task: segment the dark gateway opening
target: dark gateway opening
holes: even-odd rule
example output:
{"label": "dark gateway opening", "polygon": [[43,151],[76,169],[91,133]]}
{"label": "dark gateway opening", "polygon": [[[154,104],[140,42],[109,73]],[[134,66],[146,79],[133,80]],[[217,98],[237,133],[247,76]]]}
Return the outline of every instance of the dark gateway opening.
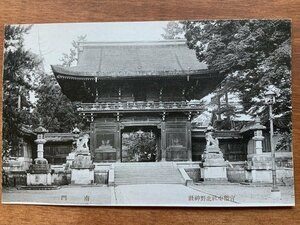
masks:
{"label": "dark gateway opening", "polygon": [[155,127],[125,127],[122,133],[122,151],[121,162],[154,162],[159,160],[160,156],[160,134],[159,130]]}

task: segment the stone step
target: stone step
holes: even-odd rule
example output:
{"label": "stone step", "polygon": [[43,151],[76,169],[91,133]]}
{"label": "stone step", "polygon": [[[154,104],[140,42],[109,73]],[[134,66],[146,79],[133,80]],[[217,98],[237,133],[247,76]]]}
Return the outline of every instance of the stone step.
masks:
{"label": "stone step", "polygon": [[127,185],[142,184],[182,184],[182,182],[160,182],[162,181],[154,182],[150,182],[152,183],[146,182],[137,181],[139,182],[134,182],[130,181],[132,182],[118,182],[117,185]]}
{"label": "stone step", "polygon": [[150,173],[159,172],[165,173],[176,172],[177,168],[173,169],[169,169],[165,170],[166,169],[160,170],[154,170],[150,169],[146,170],[145,169],[135,170],[122,170],[118,169],[116,170],[115,168],[115,172],[126,173],[126,172],[137,173],[146,172]]}
{"label": "stone step", "polygon": [[180,181],[182,180],[176,177],[171,178],[167,179],[163,178],[156,178],[152,177],[154,178],[147,178],[149,179],[141,178],[132,178],[128,179],[122,178],[123,179],[119,178],[115,179],[115,182],[124,181],[132,181],[136,180],[145,181],[150,181],[148,182],[153,181],[177,181],[175,182]]}
{"label": "stone step", "polygon": [[160,173],[158,174],[166,174],[164,175],[173,174],[177,174],[177,171],[170,170],[166,171],[147,171],[143,170],[137,171],[132,171],[126,170],[128,171],[115,171],[115,174],[123,174],[125,175],[129,173],[132,174],[148,174],[148,175]]}
{"label": "stone step", "polygon": [[128,173],[126,174],[115,174],[115,178],[121,178],[126,177],[126,178],[130,177],[128,178],[133,177],[165,177],[163,178],[170,177],[176,177],[179,175],[177,174],[144,174],[140,175],[142,174],[136,174]]}
{"label": "stone step", "polygon": [[115,175],[115,185],[136,184],[182,184],[183,180],[179,171],[177,167],[171,162],[167,162],[159,163],[155,162],[151,163],[147,162],[148,163],[126,163],[116,164],[114,169]]}
{"label": "stone step", "polygon": [[179,179],[178,176],[159,176],[145,177],[139,176],[135,176],[133,177],[129,177],[131,178],[125,177],[114,177],[117,178],[119,180],[123,180],[127,179],[125,180],[132,179],[143,179],[147,180],[154,179]]}
{"label": "stone step", "polygon": [[116,183],[117,185],[122,183],[126,183],[128,184],[132,183],[139,184],[137,183],[141,183],[145,184],[143,183],[153,184],[153,183],[157,184],[162,183],[162,184],[169,183],[176,183],[180,184],[183,182],[180,180],[121,180]]}
{"label": "stone step", "polygon": [[120,166],[122,167],[117,167],[118,169],[122,168],[123,169],[139,169],[148,168],[157,169],[155,168],[160,169],[166,169],[171,168],[175,168],[177,167],[169,166],[160,166],[162,167],[154,166],[131,166],[133,167],[127,166]]}

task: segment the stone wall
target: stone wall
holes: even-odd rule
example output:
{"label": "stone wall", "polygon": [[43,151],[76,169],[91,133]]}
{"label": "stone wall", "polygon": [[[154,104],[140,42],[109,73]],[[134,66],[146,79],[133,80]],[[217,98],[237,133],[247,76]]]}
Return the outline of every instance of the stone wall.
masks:
{"label": "stone wall", "polygon": [[199,182],[201,177],[200,170],[199,162],[176,162],[177,167],[179,168],[183,168],[191,179],[194,181],[192,182]]}
{"label": "stone wall", "polygon": [[110,163],[94,163],[95,167],[94,172],[94,183],[97,184],[108,184],[108,172],[112,164]]}
{"label": "stone wall", "polygon": [[294,173],[293,168],[285,168],[281,167],[283,168],[278,168],[277,171],[277,181],[279,184],[288,185],[293,185],[294,183]]}
{"label": "stone wall", "polygon": [[24,157],[16,157],[5,161],[3,161],[2,169],[3,167],[2,174],[2,182],[3,186],[9,186],[11,187],[27,185],[26,184],[27,175],[26,171],[31,163],[32,160]]}
{"label": "stone wall", "polygon": [[236,167],[234,168],[227,168],[227,175],[228,181],[234,183],[238,183],[245,182],[246,180],[246,173],[244,168]]}
{"label": "stone wall", "polygon": [[[233,167],[235,168],[227,168],[227,173],[228,181],[234,183],[248,182],[252,182],[252,180],[249,180],[249,171],[245,170],[245,168],[237,167]],[[294,181],[293,168],[280,167],[276,169],[277,180],[277,184],[282,185],[294,185]],[[265,174],[260,175],[262,178],[268,176],[268,179],[264,179],[260,181],[258,179],[257,182],[260,183],[271,183],[272,181],[272,170],[260,170]]]}
{"label": "stone wall", "polygon": [[199,182],[201,177],[200,174],[200,168],[185,168],[185,170],[186,172],[193,181],[194,182]]}
{"label": "stone wall", "polygon": [[67,185],[71,183],[71,173],[67,171],[66,172],[60,171],[59,172],[53,173],[51,176],[52,184],[55,185]]}
{"label": "stone wall", "polygon": [[25,186],[27,183],[27,175],[25,171],[11,171],[9,172],[4,172],[2,175],[2,182],[3,186],[12,187],[21,186]]}
{"label": "stone wall", "polygon": [[95,171],[94,176],[94,183],[97,184],[108,184],[108,171],[104,170],[102,171]]}

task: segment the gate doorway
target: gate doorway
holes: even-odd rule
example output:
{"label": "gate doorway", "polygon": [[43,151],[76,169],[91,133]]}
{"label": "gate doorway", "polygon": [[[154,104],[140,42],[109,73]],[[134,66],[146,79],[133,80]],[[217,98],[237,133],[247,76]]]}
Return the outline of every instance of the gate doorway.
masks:
{"label": "gate doorway", "polygon": [[161,156],[160,151],[160,144],[161,140],[160,135],[160,130],[155,126],[144,126],[142,127],[138,126],[133,127],[125,127],[122,131],[121,162],[153,162],[160,161]]}

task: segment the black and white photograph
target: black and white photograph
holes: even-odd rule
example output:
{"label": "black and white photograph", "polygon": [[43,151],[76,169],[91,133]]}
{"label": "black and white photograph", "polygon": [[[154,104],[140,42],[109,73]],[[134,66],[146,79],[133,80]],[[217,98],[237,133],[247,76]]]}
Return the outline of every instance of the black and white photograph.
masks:
{"label": "black and white photograph", "polygon": [[292,134],[292,109],[291,20],[248,20],[193,20],[171,21],[23,24],[6,24],[4,31],[4,39],[2,135],[2,204],[14,204],[101,206],[231,207],[274,206],[295,206]]}

